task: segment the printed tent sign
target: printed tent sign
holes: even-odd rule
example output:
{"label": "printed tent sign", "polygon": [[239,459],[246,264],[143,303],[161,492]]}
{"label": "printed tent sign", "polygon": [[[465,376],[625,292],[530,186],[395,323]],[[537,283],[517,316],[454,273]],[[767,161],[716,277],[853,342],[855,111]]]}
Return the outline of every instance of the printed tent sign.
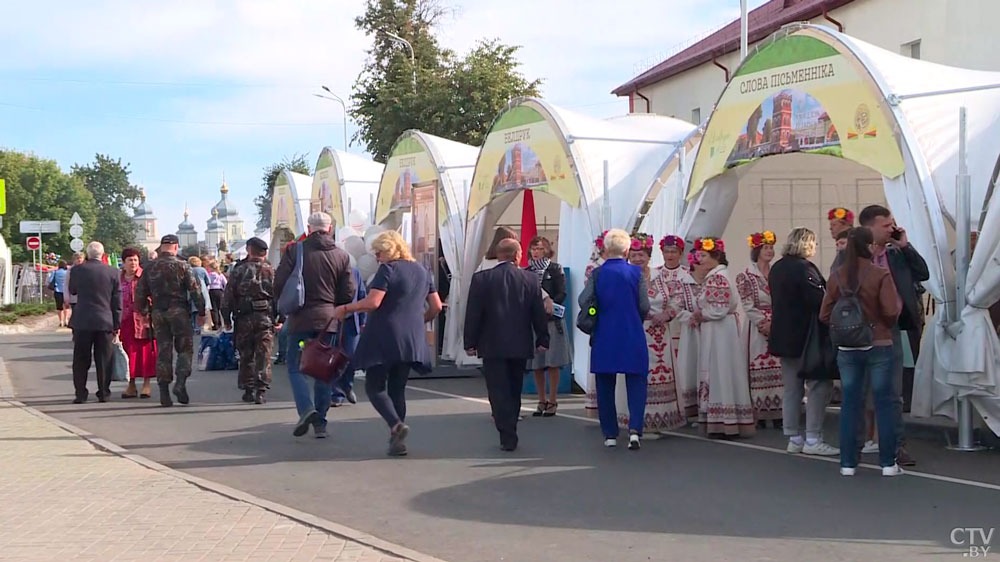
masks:
{"label": "printed tent sign", "polygon": [[885,177],[895,178],[904,172],[904,162],[881,95],[870,84],[870,80],[852,57],[846,57],[833,45],[810,36],[811,30],[804,29],[767,44],[750,57],[739,69],[720,99],[709,123],[695,163],[687,198],[697,194],[708,180],[731,168],[766,156],[794,152],[814,153],[846,158],[875,170]]}
{"label": "printed tent sign", "polygon": [[521,190],[535,190],[550,193],[574,207],[578,207],[580,203],[580,188],[569,164],[563,140],[556,129],[535,109],[523,105],[513,107],[498,118],[481,150],[474,175],[475,180],[469,199],[469,217],[473,217],[494,198],[505,193]]}
{"label": "printed tent sign", "polygon": [[382,177],[376,207],[375,224],[380,224],[388,218],[390,214],[396,211],[405,211],[410,210],[413,185],[438,178],[437,169],[430,155],[419,141],[411,136],[405,136],[398,140],[391,152]]}
{"label": "printed tent sign", "polygon": [[312,187],[311,200],[317,202],[318,206],[316,210],[327,213],[332,217],[338,227],[342,227],[346,223],[342,200],[339,188],[339,181],[333,155],[330,150],[325,149],[318,159]]}

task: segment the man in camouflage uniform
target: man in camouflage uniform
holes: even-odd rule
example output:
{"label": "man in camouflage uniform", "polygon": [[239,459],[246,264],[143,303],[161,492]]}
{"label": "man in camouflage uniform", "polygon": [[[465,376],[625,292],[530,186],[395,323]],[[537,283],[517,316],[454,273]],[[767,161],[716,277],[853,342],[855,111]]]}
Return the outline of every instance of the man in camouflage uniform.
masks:
{"label": "man in camouflage uniform", "polygon": [[150,262],[139,280],[135,298],[139,312],[143,314],[150,313],[150,299],[152,321],[158,353],[156,370],[161,406],[168,407],[173,405],[168,384],[174,379],[174,351],[177,351],[176,378],[173,393],[181,404],[189,404],[186,382],[191,373],[193,356],[193,329],[191,323],[191,303],[193,302],[198,314],[198,324],[203,326],[205,319],[205,302],[200,286],[187,262],[177,258],[179,243],[178,237],[171,234],[162,237],[157,259]]}
{"label": "man in camouflage uniform", "polygon": [[274,269],[266,260],[268,245],[255,236],[246,242],[248,256],[233,267],[222,302],[221,312],[227,330],[232,329],[235,318],[234,344],[239,354],[239,373],[240,385],[244,389],[243,402],[266,403],[265,395],[271,381],[271,353],[274,336]]}

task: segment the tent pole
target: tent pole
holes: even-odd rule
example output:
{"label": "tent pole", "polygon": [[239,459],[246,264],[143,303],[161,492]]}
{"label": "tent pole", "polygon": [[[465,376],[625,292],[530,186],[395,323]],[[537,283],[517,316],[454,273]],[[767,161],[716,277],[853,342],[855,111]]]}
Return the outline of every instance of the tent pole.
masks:
{"label": "tent pole", "polygon": [[[967,118],[966,107],[962,106],[959,111],[959,171],[956,181],[957,192],[956,259],[956,317],[951,319],[954,322],[961,322],[961,316],[967,304],[967,287],[971,250],[970,244],[971,232],[971,184],[967,162]],[[982,448],[975,446],[973,431],[973,407],[968,397],[958,397],[958,420],[959,426],[958,443],[953,449],[959,451],[976,451]]]}
{"label": "tent pole", "polygon": [[748,48],[748,19],[747,0],[740,0],[740,8],[741,12],[740,25],[741,32],[740,39],[740,60],[741,62],[746,59]]}
{"label": "tent pole", "polygon": [[611,228],[611,207],[609,197],[609,164],[608,160],[603,160],[603,219],[605,230],[606,230]]}

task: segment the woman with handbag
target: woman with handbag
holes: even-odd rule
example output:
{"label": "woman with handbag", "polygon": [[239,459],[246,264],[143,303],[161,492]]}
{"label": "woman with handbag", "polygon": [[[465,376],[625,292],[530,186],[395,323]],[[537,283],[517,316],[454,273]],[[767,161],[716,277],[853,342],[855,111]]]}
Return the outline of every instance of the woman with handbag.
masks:
{"label": "woman with handbag", "polygon": [[[532,415],[536,417],[555,417],[558,407],[557,398],[561,368],[571,362],[571,353],[567,332],[563,318],[550,313],[548,317],[549,346],[546,352],[537,352],[529,366],[534,372],[534,378],[539,399],[536,411]],[[562,306],[567,295],[565,274],[561,265],[551,260],[554,254],[551,242],[546,237],[536,236],[530,242],[530,258],[527,270],[537,274],[544,294],[547,294],[552,303]],[[549,392],[546,396],[546,373],[548,377]]]}
{"label": "woman with handbag", "polygon": [[435,318],[442,308],[441,301],[434,285],[432,273],[414,260],[404,239],[397,231],[384,231],[371,243],[375,256],[381,264],[369,287],[367,296],[358,302],[340,306],[334,310],[334,317],[341,321],[348,315],[361,312],[368,313],[366,325],[357,344],[353,359],[353,368],[367,371],[365,389],[369,400],[390,428],[389,456],[402,456],[407,454],[405,439],[410,428],[404,423],[406,414],[405,390],[410,370],[428,374],[432,369],[432,352],[426,338],[426,323]]}
{"label": "woman with handbag", "polygon": [[[156,377],[157,351],[149,317],[139,313],[135,300],[135,289],[143,272],[140,266],[140,253],[134,248],[127,248],[122,251],[123,268],[121,272],[122,318],[120,334],[121,343],[128,357],[129,371],[128,387],[122,395],[122,399],[135,398],[149,399],[151,395],[151,380]],[[141,392],[137,390],[136,383],[137,377],[143,380]]]}
{"label": "woman with handbag", "polygon": [[[787,453],[825,456],[837,456],[840,450],[825,443],[822,438],[822,430],[826,409],[832,395],[834,373],[808,373],[806,381],[801,375],[803,370],[803,358],[810,332],[818,334],[818,316],[825,293],[826,282],[818,268],[810,259],[816,254],[816,233],[806,228],[800,227],[792,230],[782,250],[783,257],[772,266],[768,279],[772,301],[772,316],[768,347],[771,354],[780,358],[783,384],[782,415],[783,432],[789,439]],[[805,438],[801,435],[800,421],[803,395],[807,396]]]}

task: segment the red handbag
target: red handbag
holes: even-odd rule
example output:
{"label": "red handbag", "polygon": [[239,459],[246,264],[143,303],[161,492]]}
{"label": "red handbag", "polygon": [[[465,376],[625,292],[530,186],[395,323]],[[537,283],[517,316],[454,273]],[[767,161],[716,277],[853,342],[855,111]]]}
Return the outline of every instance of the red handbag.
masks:
{"label": "red handbag", "polygon": [[330,333],[330,329],[337,320],[333,318],[317,338],[307,341],[303,347],[300,359],[300,372],[329,384],[340,377],[344,372],[351,360],[341,347],[342,326],[338,327],[335,337],[336,341],[327,342],[326,335]]}

